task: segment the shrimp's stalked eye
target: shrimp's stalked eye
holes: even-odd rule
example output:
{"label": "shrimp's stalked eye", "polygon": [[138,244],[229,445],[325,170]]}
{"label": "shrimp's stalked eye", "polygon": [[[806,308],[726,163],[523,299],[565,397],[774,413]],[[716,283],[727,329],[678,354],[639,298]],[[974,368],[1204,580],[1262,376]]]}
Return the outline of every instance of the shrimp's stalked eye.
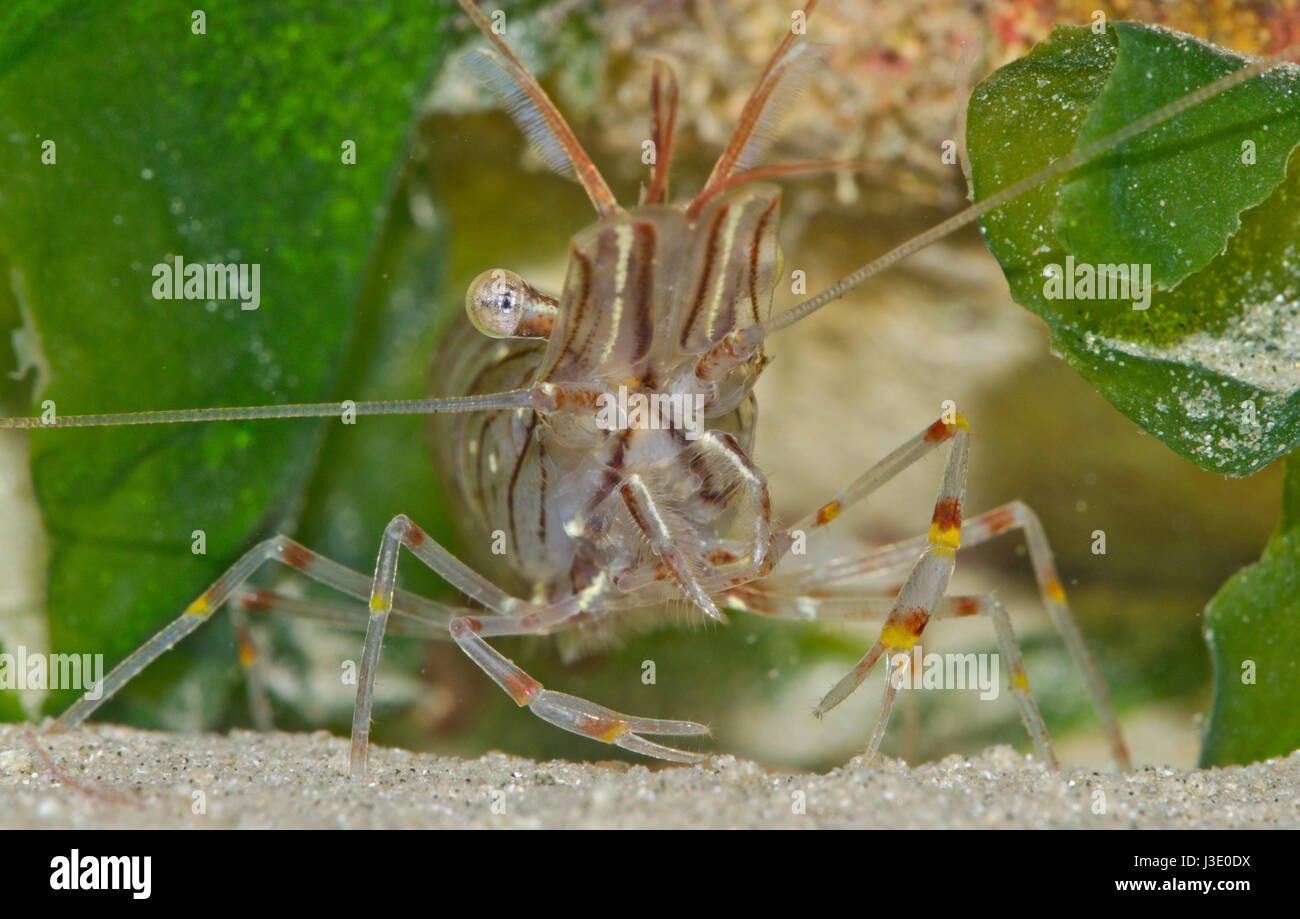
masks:
{"label": "shrimp's stalked eye", "polygon": [[466,297],[466,310],[473,325],[482,333],[492,338],[547,338],[553,328],[559,300],[535,289],[517,274],[503,269],[492,269],[479,275],[470,285]]}

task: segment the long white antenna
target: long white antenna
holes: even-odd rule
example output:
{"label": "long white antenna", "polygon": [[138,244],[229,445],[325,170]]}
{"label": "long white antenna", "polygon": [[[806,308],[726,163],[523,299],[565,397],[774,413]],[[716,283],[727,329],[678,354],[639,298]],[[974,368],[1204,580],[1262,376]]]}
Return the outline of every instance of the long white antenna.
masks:
{"label": "long white antenna", "polygon": [[56,415],[49,417],[18,417],[0,418],[0,429],[26,429],[142,425],[147,424],[342,416],[348,413],[359,415],[390,415],[447,413],[527,407],[534,405],[531,389],[520,389],[501,393],[436,399],[317,403],[201,409],[169,410],[110,414]]}

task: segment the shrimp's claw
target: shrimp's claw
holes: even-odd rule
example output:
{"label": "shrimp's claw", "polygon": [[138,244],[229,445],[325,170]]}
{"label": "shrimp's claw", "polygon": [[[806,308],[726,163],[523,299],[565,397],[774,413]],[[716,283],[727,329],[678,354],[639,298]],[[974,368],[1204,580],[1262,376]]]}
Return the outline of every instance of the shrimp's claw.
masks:
{"label": "shrimp's claw", "polygon": [[640,754],[681,763],[698,763],[705,759],[707,755],[676,749],[640,738],[639,733],[667,735],[707,735],[711,730],[705,725],[689,721],[656,719],[625,715],[576,696],[551,690],[542,690],[527,704],[534,714],[557,727],[602,742],[611,743]]}

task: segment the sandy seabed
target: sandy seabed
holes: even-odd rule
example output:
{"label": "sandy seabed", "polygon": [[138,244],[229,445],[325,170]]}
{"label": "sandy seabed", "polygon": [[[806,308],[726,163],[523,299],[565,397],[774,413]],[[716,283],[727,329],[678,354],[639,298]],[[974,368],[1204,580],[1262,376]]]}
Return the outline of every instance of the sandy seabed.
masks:
{"label": "sandy seabed", "polygon": [[1054,772],[1007,747],[994,747],[971,759],[955,756],[912,768],[896,760],[857,758],[825,775],[793,774],[721,754],[697,766],[645,766],[614,762],[538,762],[499,753],[468,759],[379,748],[372,751],[370,774],[362,781],[347,780],[347,741],[322,732],[307,734],[236,732],[226,735],[157,733],[107,725],[65,734],[40,734],[28,725],[0,725],[0,828],[174,827],[179,828],[652,828],[1231,828],[1300,827],[1300,753],[1243,767],[1186,771],[1148,767],[1129,774],[1073,769]]}

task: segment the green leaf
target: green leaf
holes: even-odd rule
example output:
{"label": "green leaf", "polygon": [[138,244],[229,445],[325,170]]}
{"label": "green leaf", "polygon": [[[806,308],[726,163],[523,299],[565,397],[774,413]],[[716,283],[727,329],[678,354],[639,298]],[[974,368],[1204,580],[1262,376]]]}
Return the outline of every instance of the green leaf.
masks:
{"label": "green leaf", "polygon": [[[1300,162],[1285,166],[1300,137],[1300,107],[1294,71],[1267,74],[1187,112],[1078,171],[1035,188],[981,221],[987,242],[1004,269],[1014,299],[1047,321],[1055,350],[1124,414],[1175,451],[1206,469],[1237,476],[1253,472],[1300,441]],[[977,88],[970,102],[968,141],[977,200],[1056,161],[1072,151],[1242,65],[1240,59],[1154,27],[1117,22],[1100,36],[1085,28],[1058,28],[1026,57],[1001,69]],[[1127,265],[1131,277],[1177,287],[1151,290],[1147,309],[1133,309],[1143,296],[1093,298],[1095,292],[1059,284],[1082,265]],[[1253,142],[1254,165],[1243,163],[1244,142]]]}
{"label": "green leaf", "polygon": [[[0,164],[0,254],[18,278],[49,365],[48,385],[36,397],[54,401],[59,414],[330,400],[356,334],[362,272],[412,109],[444,44],[442,21],[454,7],[422,7],[418,16],[400,2],[358,3],[324,17],[313,2],[240,3],[209,10],[206,35],[192,35],[190,11],[156,0],[26,9],[41,28],[16,28],[0,37],[0,132],[6,139]],[[324,428],[314,421],[48,432],[33,438],[32,471],[50,542],[48,612],[52,650],[102,652],[110,666],[173,616],[255,540],[281,527],[313,468]],[[152,298],[153,267],[176,256],[195,262],[242,262],[260,265],[261,307]],[[229,634],[210,627],[124,692],[126,704],[153,680],[175,678],[187,657]],[[201,708],[218,707],[226,689],[220,681],[203,683]],[[356,165],[342,162],[343,141],[356,141]],[[206,555],[190,551],[195,530],[206,533]],[[56,163],[42,163],[43,140],[55,141]],[[67,704],[67,694],[50,699],[51,710]]]}
{"label": "green leaf", "polygon": [[[1107,155],[1104,162],[1065,184],[1054,219],[1059,239],[1079,259],[1093,263],[1150,263],[1155,284],[1167,289],[1208,265],[1240,226],[1239,213],[1264,201],[1285,176],[1287,159],[1300,138],[1300,113],[1296,109],[1295,73],[1276,69],[1193,107],[1184,114],[1138,135]],[[1148,113],[1248,63],[1189,37],[1174,35],[1152,26],[1121,22],[1114,25],[1119,54],[1102,91],[1090,107],[1076,143],[1081,146],[1096,142]]]}
{"label": "green leaf", "polygon": [[1214,662],[1215,693],[1201,759],[1202,766],[1242,764],[1290,753],[1300,747],[1300,598],[1300,450],[1288,456],[1283,491],[1283,508],[1279,526],[1259,562],[1230,579],[1205,611],[1205,633]]}

